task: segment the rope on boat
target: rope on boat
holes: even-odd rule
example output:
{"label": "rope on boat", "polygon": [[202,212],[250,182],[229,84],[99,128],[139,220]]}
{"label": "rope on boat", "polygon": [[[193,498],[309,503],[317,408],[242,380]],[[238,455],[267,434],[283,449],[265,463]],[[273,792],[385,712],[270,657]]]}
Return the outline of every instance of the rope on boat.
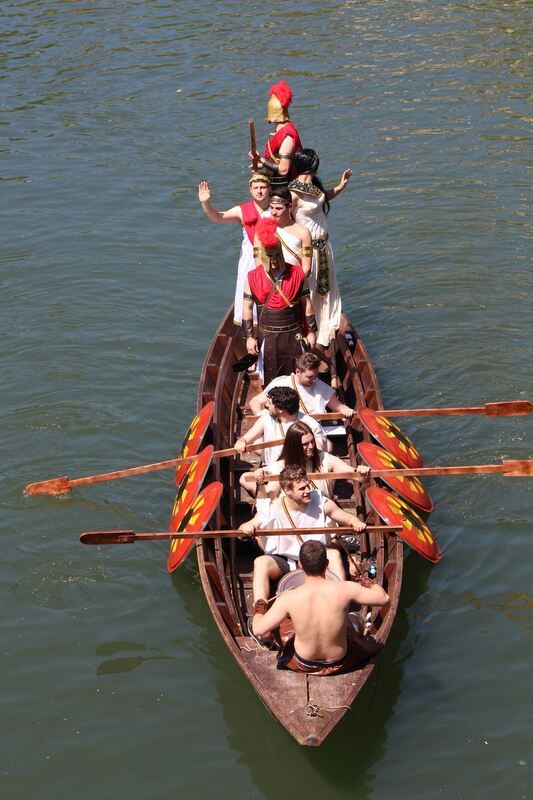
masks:
{"label": "rope on boat", "polygon": [[304,710],[306,715],[313,717],[323,717],[322,711],[333,712],[337,711],[341,709],[345,709],[350,710],[351,706],[349,705],[342,705],[333,707],[325,706],[321,707],[318,705],[310,698]]}

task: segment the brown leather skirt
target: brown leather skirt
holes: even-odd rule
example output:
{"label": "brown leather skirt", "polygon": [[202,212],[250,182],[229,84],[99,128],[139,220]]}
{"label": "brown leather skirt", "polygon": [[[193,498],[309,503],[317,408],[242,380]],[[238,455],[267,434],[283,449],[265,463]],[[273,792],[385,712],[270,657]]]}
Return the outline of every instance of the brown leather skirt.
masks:
{"label": "brown leather skirt", "polygon": [[[335,675],[350,671],[364,664],[384,646],[370,637],[364,637],[354,631],[350,625],[347,630],[347,650],[344,657],[334,662],[315,662],[302,659],[296,654],[294,647],[294,634],[287,639],[278,654],[277,668],[321,676]],[[285,638],[282,630],[282,641]]]}
{"label": "brown leather skirt", "polygon": [[274,311],[265,307],[258,310],[259,328],[263,344],[264,370],[264,382],[265,386],[278,376],[291,374],[295,369],[294,359],[302,353],[302,344],[295,337],[302,334],[303,330],[300,318],[300,306],[298,302],[294,307]]}

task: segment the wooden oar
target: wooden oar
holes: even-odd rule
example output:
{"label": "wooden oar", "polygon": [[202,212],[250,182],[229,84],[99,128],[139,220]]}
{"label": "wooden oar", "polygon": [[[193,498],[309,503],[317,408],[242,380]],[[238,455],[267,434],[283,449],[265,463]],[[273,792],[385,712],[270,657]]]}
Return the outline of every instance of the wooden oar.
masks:
{"label": "wooden oar", "polygon": [[258,168],[257,149],[255,129],[254,120],[249,118],[248,122],[250,141],[250,148],[252,155],[252,164],[254,172],[257,172]]}
{"label": "wooden oar", "polygon": [[[503,460],[501,464],[471,465],[445,466],[378,470],[372,469],[366,474],[370,477],[409,476],[424,477],[438,475],[497,473],[512,477],[520,476],[525,477],[533,476],[533,460]],[[344,472],[331,472],[308,473],[307,478],[311,480],[334,480],[338,479],[357,480],[363,476],[357,473],[348,471]],[[266,475],[267,481],[279,481],[280,475]]]}
{"label": "wooden oar", "polygon": [[[26,494],[53,494],[57,495],[67,493],[77,486],[119,479],[135,475],[174,467],[181,464],[191,463],[198,456],[194,455],[188,457],[178,458],[100,474],[73,479],[70,479],[66,476],[56,478],[28,484],[24,490]],[[245,452],[256,451],[283,444],[284,439],[279,439],[268,442],[262,442],[255,444],[247,445]],[[212,458],[220,458],[237,454],[235,447],[213,452]]]}
{"label": "wooden oar", "polygon": [[[395,409],[379,410],[375,411],[382,416],[387,417],[414,416],[474,415],[484,415],[490,417],[503,417],[517,415],[525,415],[533,412],[533,403],[527,400],[517,400],[513,401],[507,401],[487,403],[483,406],[463,407]],[[319,420],[333,420],[340,419],[344,416],[339,412],[309,413],[312,418]],[[246,416],[246,420],[253,421],[257,420],[258,416]],[[357,417],[357,411],[353,416]]]}
{"label": "wooden oar", "polygon": [[[240,530],[216,530],[212,531],[183,533],[177,532],[144,532],[136,533],[132,530],[104,530],[100,531],[88,531],[80,534],[80,541],[84,544],[91,545],[124,544],[134,543],[138,541],[152,540],[185,539],[220,538],[244,538],[247,534]],[[357,532],[352,526],[336,527],[324,527],[309,529],[310,533],[327,533],[331,534],[348,533],[352,535],[361,535],[368,532],[393,532],[401,530],[401,526],[376,525],[366,527],[363,531]],[[255,531],[259,535],[279,535],[284,536],[295,535],[295,529],[290,528],[272,531],[262,530]]]}

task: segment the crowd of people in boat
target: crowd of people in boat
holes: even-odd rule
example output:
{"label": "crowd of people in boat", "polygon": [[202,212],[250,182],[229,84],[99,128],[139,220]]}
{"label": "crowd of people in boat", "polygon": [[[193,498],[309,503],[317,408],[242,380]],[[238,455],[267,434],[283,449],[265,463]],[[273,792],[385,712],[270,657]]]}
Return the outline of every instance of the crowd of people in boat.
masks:
{"label": "crowd of people in boat", "polygon": [[[368,467],[353,468],[334,455],[326,431],[312,415],[332,411],[349,420],[355,412],[338,398],[339,383],[335,370],[334,340],[341,321],[341,301],[327,225],[330,202],[344,190],[353,172],[346,168],[336,186],[326,190],[318,176],[319,158],[315,150],[302,147],[300,136],[288,113],[293,93],[284,80],[270,87],[266,119],[275,127],[262,155],[251,150],[250,200],[221,212],[214,207],[208,181],[199,182],[199,199],[204,212],[213,223],[240,223],[243,233],[234,304],[234,323],[242,326],[247,352],[243,366],[258,371],[265,389],[250,402],[250,411],[258,417],[250,429],[235,442],[235,450],[242,454],[251,443],[283,440],[283,444],[262,449],[262,466],[241,476],[241,486],[256,503],[256,515],[240,527],[245,536],[255,536],[264,554],[255,559],[253,577],[253,614],[249,623],[249,633],[260,646],[279,648],[278,667],[317,674],[335,674],[351,668],[373,654],[379,647],[350,612],[352,604],[384,606],[390,600],[382,587],[365,578],[352,559],[352,576],[346,568],[345,545],[332,545],[330,533],[301,534],[297,531],[341,525],[360,533],[366,527],[364,522],[339,507],[332,498],[327,474],[339,470],[353,473],[353,480],[364,480]],[[270,585],[301,567],[305,582],[293,591],[281,593],[271,606]],[[294,528],[295,535],[276,535],[275,530]],[[309,480],[309,473],[323,473],[324,478]],[[319,378],[320,372],[328,373],[329,383]]]}

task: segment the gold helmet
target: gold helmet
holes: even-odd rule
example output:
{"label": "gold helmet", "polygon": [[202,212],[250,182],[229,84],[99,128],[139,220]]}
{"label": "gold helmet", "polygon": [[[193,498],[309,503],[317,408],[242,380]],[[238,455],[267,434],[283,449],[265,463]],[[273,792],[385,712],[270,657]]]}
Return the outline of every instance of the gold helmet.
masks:
{"label": "gold helmet", "polygon": [[291,89],[283,79],[269,88],[269,100],[267,104],[267,120],[270,124],[275,123],[285,122],[290,119],[288,108],[292,101],[293,93]]}

